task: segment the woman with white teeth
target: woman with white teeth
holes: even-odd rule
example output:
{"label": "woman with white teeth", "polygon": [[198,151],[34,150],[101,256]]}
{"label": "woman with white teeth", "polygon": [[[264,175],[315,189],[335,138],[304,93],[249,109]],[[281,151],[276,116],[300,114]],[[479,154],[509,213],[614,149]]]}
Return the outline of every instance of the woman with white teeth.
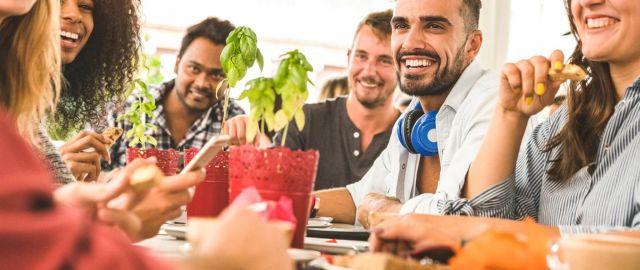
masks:
{"label": "woman with white teeth", "polygon": [[414,246],[431,242],[450,234],[456,240],[469,239],[487,230],[494,229],[517,232],[525,230],[524,223],[517,221],[529,215],[548,228],[549,234],[557,237],[568,234],[591,233],[624,230],[636,230],[640,228],[640,102],[640,46],[636,45],[640,37],[640,0],[565,0],[573,34],[578,43],[568,62],[579,66],[588,72],[586,80],[569,82],[567,102],[547,121],[537,126],[523,150],[519,151],[528,118],[551,103],[562,82],[552,80],[548,74],[551,69],[562,70],[565,56],[559,51],[553,52],[550,57],[538,56],[505,65],[501,74],[500,99],[490,128],[477,157],[470,167],[464,192],[467,199],[443,202],[446,214],[484,216],[474,217],[411,215],[382,225],[372,239],[373,248],[379,251],[386,241],[403,240]]}
{"label": "woman with white teeth", "polygon": [[[66,83],[61,93],[61,97],[54,116],[49,121],[47,130],[52,137],[59,140],[64,140],[89,125],[101,132],[106,121],[107,105],[121,103],[137,69],[138,53],[140,47],[138,10],[139,0],[60,0],[61,45],[63,72]],[[100,160],[111,161],[106,145],[107,139],[94,131],[84,130],[69,140],[60,148],[59,154],[50,144],[46,147],[51,165],[55,172],[58,183],[63,184],[78,181],[96,181],[101,173]],[[96,151],[84,151],[92,147]]]}

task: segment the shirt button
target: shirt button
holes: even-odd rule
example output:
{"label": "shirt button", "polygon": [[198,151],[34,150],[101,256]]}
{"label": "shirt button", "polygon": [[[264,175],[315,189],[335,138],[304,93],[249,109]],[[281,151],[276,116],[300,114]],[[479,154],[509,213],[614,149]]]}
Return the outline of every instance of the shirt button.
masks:
{"label": "shirt button", "polygon": [[358,132],[354,132],[353,136],[355,137],[353,138],[359,138],[360,137],[360,133]]}
{"label": "shirt button", "polygon": [[356,149],[353,153],[355,157],[356,155],[356,157],[360,155],[360,152],[357,150]]}

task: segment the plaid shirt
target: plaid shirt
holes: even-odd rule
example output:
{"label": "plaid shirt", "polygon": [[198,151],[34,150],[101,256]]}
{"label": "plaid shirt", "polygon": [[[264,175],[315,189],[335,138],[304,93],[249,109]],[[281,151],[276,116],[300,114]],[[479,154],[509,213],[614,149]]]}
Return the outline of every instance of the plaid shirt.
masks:
{"label": "plaid shirt", "polygon": [[[146,130],[146,133],[158,140],[157,148],[162,149],[175,149],[180,151],[192,147],[201,148],[211,137],[219,135],[221,131],[221,125],[223,114],[223,100],[218,101],[198,119],[193,124],[187,132],[184,138],[177,145],[173,143],[169,126],[164,113],[163,100],[174,87],[176,81],[172,80],[162,84],[156,88],[150,89],[156,101],[155,119],[149,119],[149,122],[157,127],[157,131]],[[119,167],[123,167],[126,163],[126,150],[129,144],[129,140],[125,138],[118,139],[110,150],[112,164],[110,165],[103,163],[103,168],[109,170]],[[122,128],[126,131],[132,129],[132,124],[127,120],[120,122],[116,122],[117,115],[110,115],[108,122],[110,126],[116,126]],[[230,100],[228,110],[228,118],[238,115],[244,114],[244,111],[234,102]],[[131,98],[125,103],[125,111],[130,108],[135,99]]]}

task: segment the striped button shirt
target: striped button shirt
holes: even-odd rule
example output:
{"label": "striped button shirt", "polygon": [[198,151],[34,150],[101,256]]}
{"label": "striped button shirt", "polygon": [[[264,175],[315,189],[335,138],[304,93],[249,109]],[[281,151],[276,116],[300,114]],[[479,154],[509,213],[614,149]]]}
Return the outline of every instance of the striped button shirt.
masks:
{"label": "striped button shirt", "polygon": [[[211,137],[219,135],[221,131],[221,125],[223,114],[223,101],[222,99],[217,102],[193,123],[182,140],[176,144],[172,141],[170,128],[166,119],[163,104],[163,99],[174,89],[175,81],[171,80],[151,90],[157,106],[154,112],[156,119],[147,121],[157,127],[157,131],[147,130],[146,133],[157,139],[157,149],[170,149],[183,150],[192,147],[201,148]],[[110,151],[112,162],[111,166],[103,162],[103,168],[108,169],[112,169],[126,165],[126,152],[129,142],[127,139],[120,139],[115,142]],[[123,128],[126,131],[132,129],[132,125],[127,119],[123,122],[116,122],[117,115],[109,116],[109,125]],[[243,114],[245,113],[236,103],[230,100],[228,108],[228,118]],[[125,110],[129,109],[135,100],[133,98],[126,101]]]}
{"label": "striped button shirt", "polygon": [[640,228],[640,103],[640,77],[632,86],[628,88],[624,97],[615,107],[615,111],[606,126],[600,141],[596,158],[593,163],[581,169],[566,181],[552,181],[547,173],[553,163],[549,162],[559,156],[559,148],[546,153],[542,151],[551,137],[559,133],[568,117],[566,106],[562,108],[548,121],[540,124],[534,131],[524,150],[520,152],[514,174],[504,181],[491,187],[471,200],[439,201],[439,207],[443,214],[451,214],[489,216],[516,219],[531,216],[543,224],[559,226],[562,234],[592,233],[633,228]]}

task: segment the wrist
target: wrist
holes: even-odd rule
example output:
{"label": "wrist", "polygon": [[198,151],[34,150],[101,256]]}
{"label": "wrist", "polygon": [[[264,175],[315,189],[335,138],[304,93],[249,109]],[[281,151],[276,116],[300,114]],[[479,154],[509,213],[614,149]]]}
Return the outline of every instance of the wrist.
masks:
{"label": "wrist", "polygon": [[500,119],[503,123],[504,122],[510,123],[516,126],[525,126],[528,121],[530,117],[530,115],[525,114],[521,112],[505,109],[505,108],[501,106],[497,106],[497,108],[495,114],[496,119]]}

